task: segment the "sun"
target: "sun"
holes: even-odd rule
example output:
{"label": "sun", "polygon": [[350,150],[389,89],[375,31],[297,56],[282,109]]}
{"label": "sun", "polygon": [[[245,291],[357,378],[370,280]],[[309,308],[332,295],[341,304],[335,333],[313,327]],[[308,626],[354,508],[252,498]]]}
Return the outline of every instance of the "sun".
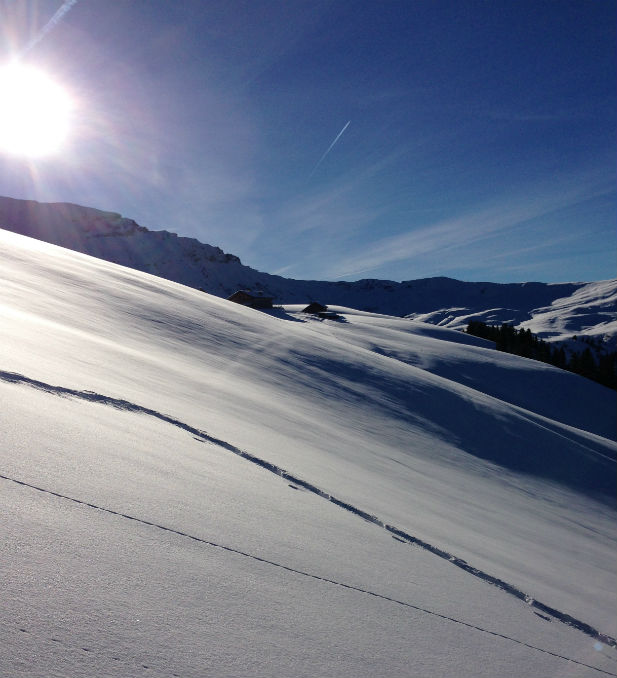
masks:
{"label": "sun", "polygon": [[12,63],[0,68],[0,152],[16,155],[31,157],[47,156],[59,151],[68,137],[72,107],[72,102],[67,92],[42,71],[30,66],[17,63]]}

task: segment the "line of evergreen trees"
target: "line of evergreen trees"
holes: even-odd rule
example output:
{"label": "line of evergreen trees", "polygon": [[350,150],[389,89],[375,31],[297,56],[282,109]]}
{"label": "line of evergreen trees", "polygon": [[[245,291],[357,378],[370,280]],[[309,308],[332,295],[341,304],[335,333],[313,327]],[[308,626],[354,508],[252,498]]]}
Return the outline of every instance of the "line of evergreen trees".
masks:
{"label": "line of evergreen trees", "polygon": [[586,344],[585,348],[581,351],[572,351],[568,354],[562,345],[552,345],[539,338],[528,329],[517,330],[513,325],[505,324],[498,326],[492,326],[480,321],[471,320],[465,330],[469,334],[494,341],[498,350],[541,361],[572,372],[593,380],[613,389],[617,389],[617,352],[605,352],[599,343],[588,337],[578,338],[573,336],[573,340],[579,340]]}

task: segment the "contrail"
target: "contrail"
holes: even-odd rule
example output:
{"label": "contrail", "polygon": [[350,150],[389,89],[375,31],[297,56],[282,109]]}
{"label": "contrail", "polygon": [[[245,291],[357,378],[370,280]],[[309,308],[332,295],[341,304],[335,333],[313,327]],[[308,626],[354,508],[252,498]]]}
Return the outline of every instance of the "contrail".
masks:
{"label": "contrail", "polygon": [[28,52],[46,36],[49,32],[53,30],[62,19],[79,0],[65,0],[60,7],[35,37],[30,40],[30,41],[22,51],[20,57],[25,55]]}
{"label": "contrail", "polygon": [[312,170],[308,178],[310,179],[313,175],[322,162],[329,153],[334,146],[350,124],[349,120],[338,134],[325,152],[321,157]]}

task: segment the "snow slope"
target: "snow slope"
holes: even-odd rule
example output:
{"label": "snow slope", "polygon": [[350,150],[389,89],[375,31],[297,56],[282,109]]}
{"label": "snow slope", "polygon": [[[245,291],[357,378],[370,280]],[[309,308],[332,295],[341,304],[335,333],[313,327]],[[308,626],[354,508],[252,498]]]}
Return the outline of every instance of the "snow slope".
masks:
{"label": "snow slope", "polygon": [[339,676],[591,676],[616,674],[615,561],[615,490],[614,393],[596,384],[538,363],[488,350],[486,343],[458,332],[409,320],[345,310],[341,322],[307,318],[292,306],[267,315],[158,278],[0,230],[1,319],[0,382],[2,429],[0,467],[3,592],[0,674],[14,676],[326,675]]}
{"label": "snow slope", "polygon": [[617,287],[614,281],[604,281],[588,284],[574,292],[570,297],[554,300],[550,306],[536,309],[532,319],[522,323],[521,327],[550,340],[556,338],[569,339],[577,335],[602,340],[616,350],[615,341],[617,334],[617,319],[614,314],[617,307]]}
{"label": "snow slope", "polygon": [[607,350],[617,349],[617,280],[594,283],[570,283],[548,284],[538,282],[503,284],[484,282],[465,282],[442,277],[400,282],[373,280],[331,282],[293,280],[257,271],[242,264],[239,258],[220,249],[167,231],[153,232],[118,214],[65,203],[50,204],[0,197],[0,227],[152,274],[226,298],[241,288],[273,297],[277,303],[307,303],[313,300],[389,315],[404,316],[455,329],[463,329],[472,318],[495,324],[511,323],[519,327],[529,327],[546,339],[560,340],[583,334],[602,339]]}

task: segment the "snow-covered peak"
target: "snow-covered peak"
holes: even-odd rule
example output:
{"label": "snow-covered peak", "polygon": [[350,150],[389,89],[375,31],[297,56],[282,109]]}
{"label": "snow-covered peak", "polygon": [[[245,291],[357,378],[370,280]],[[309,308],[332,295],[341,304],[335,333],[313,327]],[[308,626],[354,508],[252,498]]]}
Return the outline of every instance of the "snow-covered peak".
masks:
{"label": "snow-covered peak", "polygon": [[[195,239],[182,237],[168,231],[152,231],[119,214],[67,203],[43,203],[0,197],[0,227],[103,259],[153,273],[171,279],[178,277],[187,266],[194,269],[207,263],[241,263],[238,257],[223,252],[220,248],[201,243]],[[193,279],[199,282],[199,275],[194,275]]]}

